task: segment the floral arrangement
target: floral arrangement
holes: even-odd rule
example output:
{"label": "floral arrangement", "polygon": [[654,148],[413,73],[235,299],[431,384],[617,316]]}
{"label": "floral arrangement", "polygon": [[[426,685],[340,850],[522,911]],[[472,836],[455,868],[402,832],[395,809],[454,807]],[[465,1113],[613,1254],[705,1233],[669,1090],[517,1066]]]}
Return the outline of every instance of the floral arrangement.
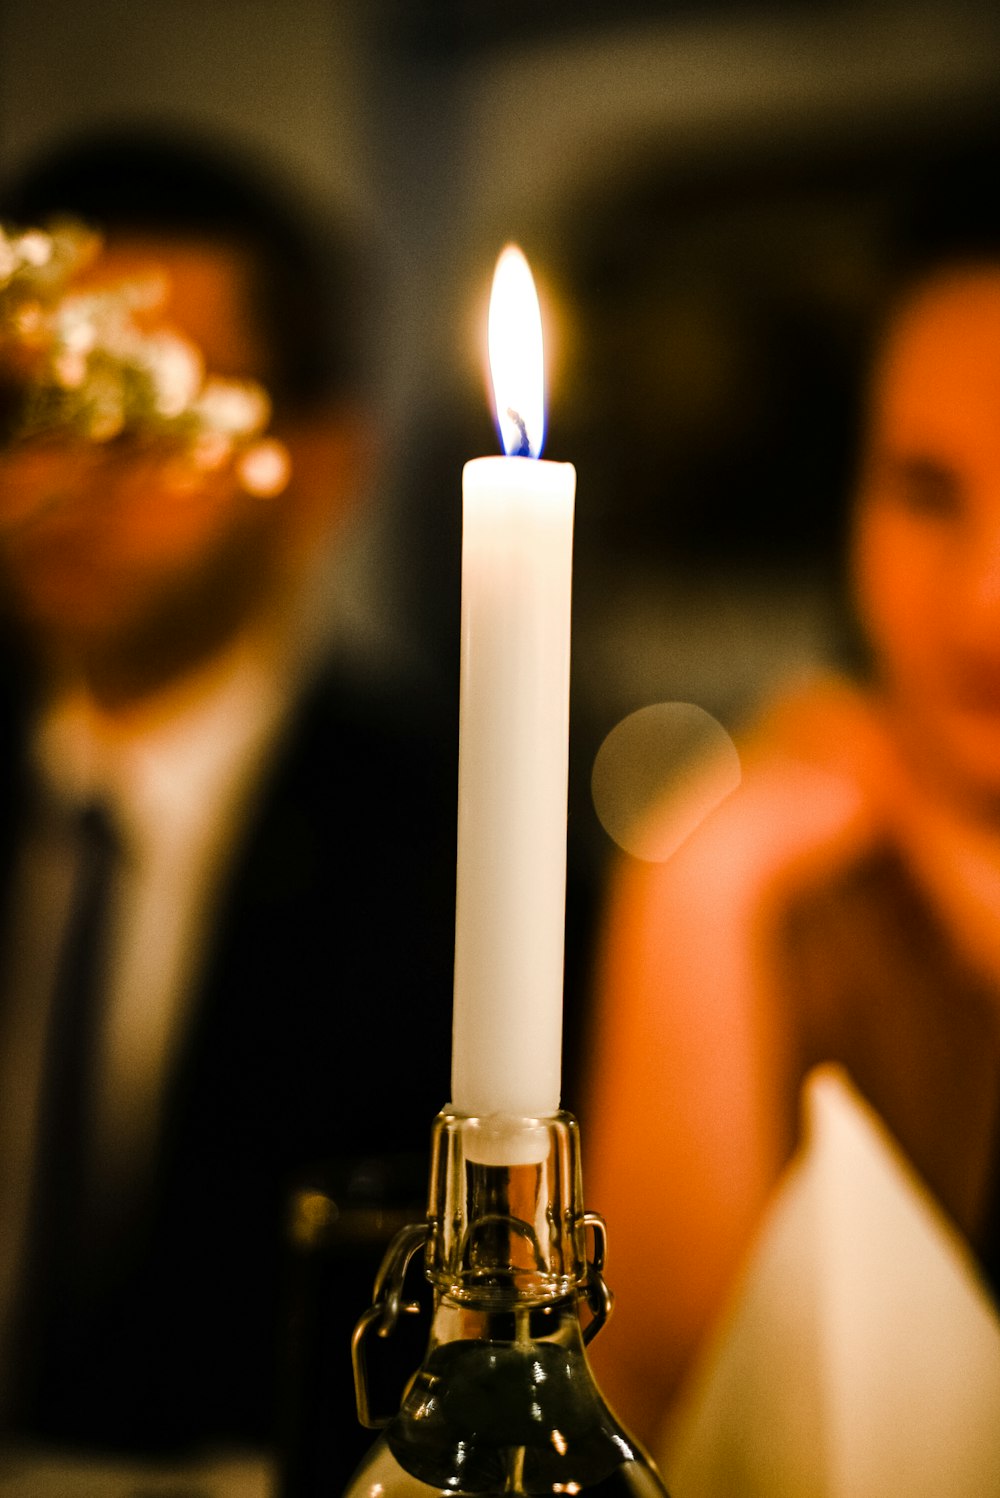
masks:
{"label": "floral arrangement", "polygon": [[0,227],[0,379],[9,397],[8,437],[12,440],[67,433],[97,445],[124,436],[174,441],[205,472],[232,461],[244,489],[266,497],[284,489],[291,469],[286,448],[265,434],[270,415],[270,400],[258,382],[219,378],[207,373],[201,352],[191,341],[170,330],[141,328],[135,314],[158,306],[166,288],[159,279],[86,289],[73,286],[74,279],[99,252],[100,237],[77,223],[64,222],[45,229]]}

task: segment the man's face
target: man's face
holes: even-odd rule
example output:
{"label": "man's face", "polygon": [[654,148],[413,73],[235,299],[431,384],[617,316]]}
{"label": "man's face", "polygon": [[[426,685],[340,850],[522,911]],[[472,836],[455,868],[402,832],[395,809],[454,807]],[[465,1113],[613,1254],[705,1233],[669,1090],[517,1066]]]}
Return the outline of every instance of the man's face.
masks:
{"label": "man's face", "polygon": [[857,511],[854,554],[857,597],[880,675],[910,760],[947,793],[969,804],[1000,812],[1000,265],[954,271],[925,284],[901,310],[889,337],[874,385],[869,444]]}
{"label": "man's face", "polygon": [[[168,443],[119,438],[104,444],[49,437],[23,442],[0,457],[0,573],[15,612],[55,656],[72,660],[156,647],[158,637],[211,641],[227,632],[262,587],[277,502],[255,498],[242,490],[229,466],[205,474]],[[248,271],[237,253],[211,243],[123,240],[113,241],[87,273],[87,283],[108,284],[165,272],[169,291],[163,304],[144,317],[153,326],[170,326],[198,344],[213,375],[256,377],[264,366],[248,314]]]}

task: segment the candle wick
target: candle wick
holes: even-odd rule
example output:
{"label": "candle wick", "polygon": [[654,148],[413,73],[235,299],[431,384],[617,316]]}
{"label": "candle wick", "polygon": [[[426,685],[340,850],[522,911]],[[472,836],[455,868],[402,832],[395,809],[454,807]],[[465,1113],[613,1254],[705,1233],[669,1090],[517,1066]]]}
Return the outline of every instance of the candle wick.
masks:
{"label": "candle wick", "polygon": [[507,414],[518,430],[520,439],[515,450],[507,455],[517,457],[533,457],[532,453],[525,420],[517,410],[508,405]]}

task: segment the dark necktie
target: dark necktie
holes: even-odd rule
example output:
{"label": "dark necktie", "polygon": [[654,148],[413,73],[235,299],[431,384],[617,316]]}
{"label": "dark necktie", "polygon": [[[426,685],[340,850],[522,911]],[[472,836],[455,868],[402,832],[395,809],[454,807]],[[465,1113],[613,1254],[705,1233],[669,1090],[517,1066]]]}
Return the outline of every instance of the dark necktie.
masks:
{"label": "dark necktie", "polygon": [[55,966],[40,1087],[21,1323],[22,1376],[29,1406],[47,1399],[51,1378],[73,1377],[72,1367],[59,1368],[73,1357],[74,1345],[87,1334],[88,1304],[100,1249],[90,1206],[96,1065],[103,1007],[102,998],[118,842],[106,809],[91,803],[76,814],[73,827],[74,875]]}

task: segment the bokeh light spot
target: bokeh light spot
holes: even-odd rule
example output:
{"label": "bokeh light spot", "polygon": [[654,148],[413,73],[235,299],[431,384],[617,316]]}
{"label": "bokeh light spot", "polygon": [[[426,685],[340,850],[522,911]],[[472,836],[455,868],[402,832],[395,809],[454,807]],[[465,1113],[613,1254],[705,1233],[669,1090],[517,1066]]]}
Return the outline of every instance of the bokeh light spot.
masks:
{"label": "bokeh light spot", "polygon": [[606,737],[595,758],[591,783],[594,806],[605,831],[626,853],[648,862],[664,862],[741,782],[741,767],[736,747],[724,727],[706,711],[690,703],[672,702],[649,705],[624,718]]}

